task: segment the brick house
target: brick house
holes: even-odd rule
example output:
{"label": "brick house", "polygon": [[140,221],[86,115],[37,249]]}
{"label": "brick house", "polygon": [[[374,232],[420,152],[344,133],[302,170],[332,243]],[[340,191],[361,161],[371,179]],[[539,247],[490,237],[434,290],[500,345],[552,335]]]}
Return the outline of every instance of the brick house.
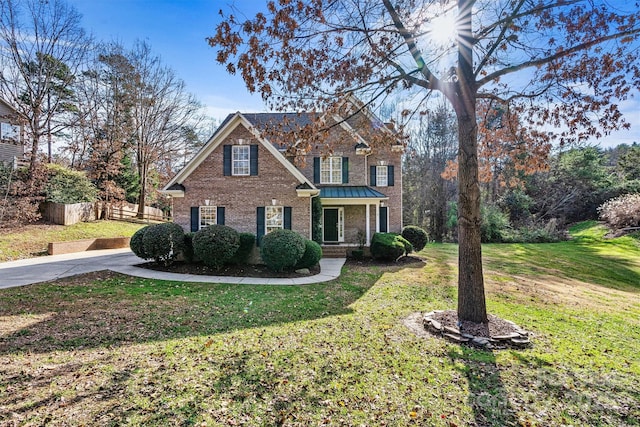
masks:
{"label": "brick house", "polygon": [[15,110],[11,105],[0,99],[0,162],[5,164],[16,165],[24,159],[23,128]]}
{"label": "brick house", "polygon": [[[242,232],[251,232],[259,237],[276,228],[287,228],[298,232],[307,238],[312,239],[312,199],[318,197],[322,205],[322,217],[314,220],[320,221],[324,248],[333,250],[335,255],[344,255],[348,248],[357,246],[362,241],[367,247],[374,232],[400,232],[402,228],[402,159],[403,147],[390,129],[366,110],[356,112],[346,119],[334,116],[329,120],[325,143],[332,148],[330,155],[320,147],[313,147],[298,156],[295,162],[289,155],[291,147],[268,140],[265,130],[269,124],[278,121],[295,122],[299,125],[310,123],[313,114],[279,113],[244,114],[239,112],[229,115],[206,144],[194,157],[160,192],[173,198],[173,220],[187,231],[194,231],[213,223],[224,224]],[[386,134],[388,143],[371,146],[359,131],[365,128]]]}

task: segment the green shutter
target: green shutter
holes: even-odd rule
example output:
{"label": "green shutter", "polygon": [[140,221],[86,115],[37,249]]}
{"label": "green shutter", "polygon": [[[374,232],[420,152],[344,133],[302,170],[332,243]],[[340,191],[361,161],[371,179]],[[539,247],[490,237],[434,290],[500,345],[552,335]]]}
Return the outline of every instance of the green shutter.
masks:
{"label": "green shutter", "polygon": [[394,186],[394,167],[393,165],[389,165],[387,168],[388,174],[388,186]]}
{"label": "green shutter", "polygon": [[370,166],[370,185],[372,186],[376,186],[376,166]]}
{"label": "green shutter", "polygon": [[191,207],[191,232],[195,232],[199,230],[199,221],[200,223],[199,216],[199,207],[195,206],[196,207]]}
{"label": "green shutter", "polygon": [[379,221],[380,225],[380,232],[384,233],[388,232],[388,208],[386,207],[380,207],[379,210],[380,217]]}
{"label": "green shutter", "polygon": [[260,246],[261,239],[265,233],[265,207],[256,207],[256,221],[257,225],[256,236],[256,246]]}
{"label": "green shutter", "polygon": [[349,158],[347,157],[342,157],[342,183],[345,184],[349,183]]}
{"label": "green shutter", "polygon": [[224,176],[231,176],[232,172],[231,164],[232,154],[232,146],[230,145],[224,145],[223,148],[223,172]]}
{"label": "green shutter", "polygon": [[316,183],[320,183],[320,158],[318,157],[314,157],[313,160],[313,180],[314,184]]}
{"label": "green shutter", "polygon": [[285,229],[287,229],[291,230],[292,224],[292,207],[284,207],[284,222],[283,224]]}
{"label": "green shutter", "polygon": [[225,223],[225,207],[217,207],[216,210],[216,220],[217,224],[222,225],[226,224]]}
{"label": "green shutter", "polygon": [[251,145],[250,148],[250,175],[253,176],[257,176],[258,174],[258,145]]}

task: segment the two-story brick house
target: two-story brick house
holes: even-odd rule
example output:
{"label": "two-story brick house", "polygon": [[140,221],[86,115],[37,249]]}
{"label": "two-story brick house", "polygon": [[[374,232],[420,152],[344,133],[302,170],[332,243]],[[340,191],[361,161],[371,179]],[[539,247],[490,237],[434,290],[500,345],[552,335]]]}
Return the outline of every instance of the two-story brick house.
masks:
{"label": "two-story brick house", "polygon": [[[213,223],[224,224],[242,232],[252,232],[259,238],[273,229],[282,228],[293,229],[311,240],[312,236],[312,198],[320,197],[322,207],[322,241],[324,245],[352,247],[357,246],[362,236],[367,246],[375,231],[401,232],[402,226],[402,158],[403,148],[393,133],[372,114],[363,110],[345,118],[334,116],[327,120],[326,144],[332,148],[329,156],[325,148],[312,147],[294,160],[287,156],[290,147],[267,139],[265,129],[277,121],[297,122],[300,126],[311,121],[313,114],[272,113],[244,114],[239,112],[228,116],[207,143],[181,171],[161,191],[172,197],[174,221],[188,231],[194,231]],[[386,134],[390,143],[371,145],[362,135],[372,131]],[[366,126],[369,132],[360,132]]]}

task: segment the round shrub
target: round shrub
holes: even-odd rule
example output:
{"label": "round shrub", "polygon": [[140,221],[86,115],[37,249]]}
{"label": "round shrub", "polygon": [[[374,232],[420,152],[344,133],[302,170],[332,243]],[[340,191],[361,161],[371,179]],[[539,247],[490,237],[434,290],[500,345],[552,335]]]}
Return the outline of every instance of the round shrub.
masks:
{"label": "round shrub", "polygon": [[147,227],[142,239],[143,250],[148,258],[152,258],[159,263],[169,264],[183,251],[184,245],[184,232],[181,226],[174,223],[162,223]]}
{"label": "round shrub", "polygon": [[373,258],[388,261],[395,261],[403,255],[411,251],[411,244],[400,235],[393,233],[375,233],[372,238],[370,250]]}
{"label": "round shrub", "polygon": [[305,240],[305,249],[304,253],[302,257],[295,266],[296,269],[309,268],[313,267],[318,264],[318,263],[322,257],[322,249],[320,245],[314,241],[310,240]]}
{"label": "round shrub", "polygon": [[135,255],[143,259],[147,259],[151,258],[145,253],[143,245],[143,237],[148,227],[143,227],[134,233],[130,240],[130,248]]}
{"label": "round shrub", "polygon": [[246,264],[255,244],[256,238],[255,234],[249,233],[244,232],[239,234],[240,241],[238,250],[236,252],[229,262],[233,264]]}
{"label": "round shrub", "polygon": [[299,234],[293,231],[285,229],[282,229],[273,231],[262,238],[261,247],[261,256],[268,268],[276,272],[294,268],[305,252],[305,239]]}
{"label": "round shrub", "polygon": [[415,251],[421,251],[425,246],[428,241],[428,236],[427,232],[423,229],[417,226],[410,225],[403,228],[402,232],[402,236],[411,243]]}
{"label": "round shrub", "polygon": [[201,260],[207,265],[214,268],[220,268],[234,256],[240,245],[240,238],[238,232],[232,228],[224,225],[215,224],[202,229],[197,232],[193,238],[194,256]]}

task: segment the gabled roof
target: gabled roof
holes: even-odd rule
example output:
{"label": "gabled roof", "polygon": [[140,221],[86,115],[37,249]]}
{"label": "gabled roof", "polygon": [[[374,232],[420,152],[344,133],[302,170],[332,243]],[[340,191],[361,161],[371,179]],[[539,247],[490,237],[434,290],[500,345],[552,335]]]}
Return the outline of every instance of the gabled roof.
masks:
{"label": "gabled roof", "polygon": [[182,184],[187,177],[226,139],[236,127],[241,125],[251,132],[256,140],[261,144],[302,184],[308,185],[311,189],[315,189],[312,183],[292,164],[278,151],[276,147],[261,134],[247,117],[238,111],[237,113],[227,116],[223,122],[208,141],[178,174],[166,184],[162,191],[167,194],[171,194],[176,191],[176,184]]}

